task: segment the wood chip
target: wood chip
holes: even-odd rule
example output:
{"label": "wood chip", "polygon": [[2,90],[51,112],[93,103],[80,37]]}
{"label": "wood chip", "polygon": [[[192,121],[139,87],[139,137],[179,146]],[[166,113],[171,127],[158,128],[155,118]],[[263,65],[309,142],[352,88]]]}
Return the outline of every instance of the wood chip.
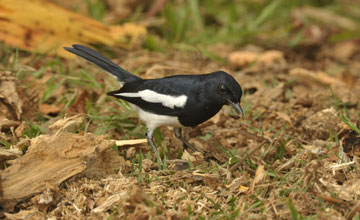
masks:
{"label": "wood chip", "polygon": [[57,135],[41,135],[31,140],[31,144],[27,152],[24,156],[19,158],[14,161],[13,165],[2,171],[1,173],[2,194],[0,198],[0,203],[5,211],[12,211],[15,205],[23,200],[43,191],[46,187],[46,183],[57,185],[77,174],[84,172],[89,172],[93,169],[103,173],[110,173],[109,169],[114,162],[110,160],[112,153],[113,141],[106,140],[103,136],[96,136],[92,134],[81,135],[69,133],[62,133]]}
{"label": "wood chip", "polygon": [[105,202],[99,206],[94,209],[93,212],[97,213],[105,211],[112,207],[113,205],[114,204],[121,199],[126,195],[129,193],[126,191],[124,192],[120,192],[122,193],[115,194],[107,198]]}

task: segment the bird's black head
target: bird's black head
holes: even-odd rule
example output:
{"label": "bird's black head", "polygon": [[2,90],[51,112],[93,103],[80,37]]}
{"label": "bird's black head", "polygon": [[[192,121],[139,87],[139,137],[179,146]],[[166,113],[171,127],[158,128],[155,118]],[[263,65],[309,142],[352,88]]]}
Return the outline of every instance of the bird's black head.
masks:
{"label": "bird's black head", "polygon": [[[223,71],[218,71],[213,73],[216,82],[215,85],[212,85],[212,91],[216,90],[216,94],[214,98],[221,102],[225,105],[230,105],[237,113],[242,115],[243,118],[244,114],[243,111],[240,105],[240,103],[242,95],[242,91],[241,87],[235,79],[229,74]],[[214,86],[216,86],[216,88],[214,88]]]}

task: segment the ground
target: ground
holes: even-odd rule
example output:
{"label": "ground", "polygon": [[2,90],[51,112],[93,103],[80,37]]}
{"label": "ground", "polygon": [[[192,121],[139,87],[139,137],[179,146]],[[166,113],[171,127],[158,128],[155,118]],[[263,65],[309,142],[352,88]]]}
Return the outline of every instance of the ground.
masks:
{"label": "ground", "polygon": [[[360,147],[360,43],[356,40],[346,40],[341,42],[320,44],[306,42],[294,48],[278,44],[270,45],[245,44],[240,46],[218,43],[207,46],[205,50],[168,48],[166,52],[139,48],[129,51],[116,51],[114,62],[131,72],[148,79],[178,74],[198,74],[221,70],[231,73],[240,84],[244,92],[241,104],[245,112],[245,117],[241,118],[227,105],[210,120],[196,127],[185,129],[186,136],[201,152],[185,151],[180,142],[172,134],[172,127],[163,127],[154,134],[162,156],[170,159],[165,169],[159,170],[154,156],[146,142],[142,140],[137,143],[123,142],[116,144],[114,140],[132,140],[145,138],[146,129],[126,102],[106,96],[106,92],[118,89],[118,83],[104,72],[80,59],[66,60],[50,56],[39,58],[22,51],[10,50],[5,51],[6,61],[0,77],[1,142],[6,152],[2,157],[2,199],[3,215],[10,219],[292,219],[359,219],[360,205],[360,167],[359,163]],[[184,165],[180,160],[187,161]]]}

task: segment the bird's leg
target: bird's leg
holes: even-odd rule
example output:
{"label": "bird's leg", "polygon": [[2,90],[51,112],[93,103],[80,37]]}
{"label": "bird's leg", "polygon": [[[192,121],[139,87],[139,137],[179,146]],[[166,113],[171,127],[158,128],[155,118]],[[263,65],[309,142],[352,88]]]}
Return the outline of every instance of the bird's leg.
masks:
{"label": "bird's leg", "polygon": [[177,127],[176,126],[173,130],[175,137],[179,139],[183,144],[185,148],[190,148],[195,152],[200,150],[197,149],[185,139],[182,135],[182,129]]}
{"label": "bird's leg", "polygon": [[157,149],[153,140],[153,133],[154,131],[149,129],[147,133],[146,132],[147,139],[151,147],[151,148],[155,154],[157,158],[158,162],[158,163],[162,164],[162,161],[159,153]]}

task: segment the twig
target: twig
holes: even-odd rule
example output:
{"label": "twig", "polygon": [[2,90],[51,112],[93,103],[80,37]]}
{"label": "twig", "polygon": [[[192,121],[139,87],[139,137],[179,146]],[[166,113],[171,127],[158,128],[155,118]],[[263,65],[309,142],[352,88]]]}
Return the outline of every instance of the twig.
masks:
{"label": "twig", "polygon": [[353,217],[354,217],[356,213],[360,213],[360,201],[357,201],[349,213],[346,219],[349,220],[353,219]]}
{"label": "twig", "polygon": [[133,145],[135,145],[147,143],[147,139],[134,139],[132,140],[119,140],[115,141],[115,144],[118,146]]}
{"label": "twig", "polygon": [[329,196],[318,194],[317,196],[322,199],[328,202],[340,204],[344,203],[343,202],[342,200]]}

